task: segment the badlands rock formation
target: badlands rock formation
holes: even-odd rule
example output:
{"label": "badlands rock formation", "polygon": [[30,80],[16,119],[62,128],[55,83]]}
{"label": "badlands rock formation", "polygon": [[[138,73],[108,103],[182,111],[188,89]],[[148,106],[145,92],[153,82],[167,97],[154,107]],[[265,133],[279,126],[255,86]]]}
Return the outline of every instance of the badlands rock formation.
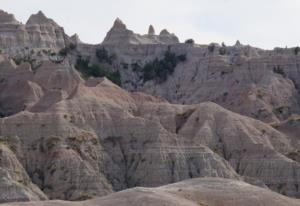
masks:
{"label": "badlands rock formation", "polygon": [[151,24],[147,35],[142,35],[136,34],[132,31],[128,29],[127,28],[125,24],[118,18],[119,19],[116,19],[113,26],[110,31],[109,31],[102,44],[105,45],[128,45],[132,44],[136,45],[147,44],[175,44],[180,43],[178,39],[175,35],[170,33],[167,30],[163,29],[159,35],[155,35],[154,27]]}
{"label": "badlands rock formation", "polygon": [[51,19],[48,18],[40,11],[36,14],[30,16],[30,17],[25,25],[17,21],[13,15],[8,13],[1,10],[0,13],[0,40],[1,50],[5,49],[5,51],[13,56],[20,55],[26,52],[26,50],[37,49],[48,49],[57,50],[66,46],[69,41],[69,37],[64,33],[64,29],[61,27]]}
{"label": "badlands rock formation", "polygon": [[249,206],[257,205],[258,206],[284,206],[282,205],[296,206],[300,205],[299,201],[289,198],[283,196],[265,189],[249,185],[243,182],[216,178],[202,178],[198,179],[194,179],[156,188],[135,188],[116,193],[105,197],[87,201],[79,202],[53,201],[23,203],[7,204],[3,204],[3,206],[49,206],[53,205],[64,206],[74,205],[77,206],[94,206],[98,205],[105,206],[112,206],[116,205],[125,206],[137,206],[141,205],[141,201],[145,206],[156,206],[158,205],[173,206]]}
{"label": "badlands rock formation", "polygon": [[[299,67],[300,55],[298,47],[289,49],[275,48],[272,52],[248,46],[242,45],[239,41],[233,46],[213,44],[208,45],[186,44],[178,43],[175,36],[171,35],[165,29],[158,36],[154,34],[154,29],[151,25],[148,34],[143,36],[135,34],[130,30],[119,20],[117,20],[101,45],[78,45],[78,55],[91,59],[92,63],[97,63],[96,50],[105,48],[110,54],[114,54],[116,58],[113,66],[121,73],[122,87],[130,91],[141,91],[156,96],[162,97],[173,103],[186,104],[193,104],[208,101],[214,102],[232,111],[269,123],[278,123],[289,118],[292,114],[299,114],[300,110],[299,104],[300,100],[299,92],[300,84]],[[143,68],[147,63],[152,62],[156,59],[162,59],[168,49],[178,55],[186,55],[187,60],[177,65],[174,72],[168,76],[167,80],[162,82],[154,80],[148,81],[142,80]]]}
{"label": "badlands rock formation", "polygon": [[[86,205],[129,205],[128,201],[149,201],[149,206],[163,202],[167,205],[246,205],[258,200],[257,205],[299,205],[299,201],[279,195],[275,192],[292,197],[300,198],[299,99],[300,74],[297,49],[278,49],[267,51],[240,44],[229,46],[215,44],[201,45],[190,43],[179,43],[178,38],[165,30],[156,36],[154,27],[150,25],[148,35],[135,34],[118,18],[101,45],[90,45],[82,43],[77,35],[68,37],[60,26],[41,12],[31,16],[26,25],[17,22],[13,16],[0,11],[0,47],[3,53],[0,57],[0,171],[0,202],[54,199],[77,201],[100,197],[94,200],[71,204]],[[161,70],[169,68],[167,79],[143,79],[146,65],[161,65]],[[153,189],[125,189],[137,187],[156,187],[197,177],[211,177]],[[106,78],[88,77],[89,75],[120,78],[121,88]],[[66,202],[57,201],[43,203],[47,205],[59,204],[70,205]],[[78,62],[85,65],[86,72],[78,69]],[[173,64],[174,57],[182,59]],[[249,186],[246,182],[260,187]],[[127,191],[112,194],[122,190]]]}
{"label": "badlands rock formation", "polygon": [[[294,54],[293,49],[276,51],[265,51],[247,46],[240,46],[226,47],[226,53],[220,56],[220,51],[225,48],[218,46],[202,46],[185,44],[167,45],[158,45],[148,44],[139,46],[133,45],[117,47],[113,45],[104,45],[106,49],[118,57],[119,66],[118,67],[122,77],[123,87],[131,91],[140,91],[157,96],[162,97],[174,103],[187,104],[192,104],[207,101],[212,101],[228,109],[269,123],[283,121],[293,114],[298,114],[300,110],[299,103],[299,90],[300,80],[298,64],[300,57]],[[161,59],[169,47],[175,54],[187,54],[187,61],[179,64],[165,82],[158,82],[154,80],[145,82],[141,77],[141,72],[143,65],[157,58]],[[123,64],[129,65],[129,69],[124,69]],[[139,65],[137,70],[135,65]]]}

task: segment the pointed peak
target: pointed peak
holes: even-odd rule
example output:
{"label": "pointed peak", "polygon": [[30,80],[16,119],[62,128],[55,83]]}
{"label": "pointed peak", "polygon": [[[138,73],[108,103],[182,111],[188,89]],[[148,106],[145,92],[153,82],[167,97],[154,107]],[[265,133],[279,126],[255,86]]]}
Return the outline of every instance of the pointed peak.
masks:
{"label": "pointed peak", "polygon": [[38,11],[38,13],[34,14],[31,15],[26,24],[26,25],[39,24],[51,24],[55,26],[58,26],[53,20],[47,17],[46,16],[42,11]]}
{"label": "pointed peak", "polygon": [[239,40],[237,40],[235,46],[241,46],[241,44]]}
{"label": "pointed peak", "polygon": [[47,18],[44,13],[43,13],[40,9],[36,15],[40,17]]}
{"label": "pointed peak", "polygon": [[13,14],[9,14],[9,13],[3,10],[0,10],[0,23],[18,23],[18,22],[15,18]]}
{"label": "pointed peak", "polygon": [[124,24],[120,18],[117,18],[114,22],[113,29],[115,29],[122,30],[120,29],[124,30],[127,29],[125,24]]}
{"label": "pointed peak", "polygon": [[153,26],[154,25],[150,25],[148,31],[148,35],[155,35],[155,30]]}
{"label": "pointed peak", "polygon": [[160,35],[170,35],[170,34],[167,29],[163,29],[160,33]]}
{"label": "pointed peak", "polygon": [[76,33],[70,37],[71,40],[75,42],[73,43],[81,43],[81,41],[78,34]]}

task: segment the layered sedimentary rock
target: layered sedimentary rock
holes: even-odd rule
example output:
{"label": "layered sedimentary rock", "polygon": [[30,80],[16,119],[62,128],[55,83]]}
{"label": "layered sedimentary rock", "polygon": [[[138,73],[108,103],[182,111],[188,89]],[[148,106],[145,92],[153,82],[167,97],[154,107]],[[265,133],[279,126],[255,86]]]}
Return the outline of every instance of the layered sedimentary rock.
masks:
{"label": "layered sedimentary rock", "polygon": [[[299,56],[294,54],[294,49],[266,51],[242,45],[230,47],[221,47],[217,45],[202,46],[185,44],[161,45],[133,45],[123,46],[101,45],[111,53],[116,54],[122,81],[122,86],[131,91],[141,91],[156,96],[162,97],[173,103],[186,104],[191,104],[208,101],[214,102],[232,111],[258,119],[268,123],[279,122],[287,118],[293,114],[299,114],[300,109],[299,102],[299,87],[300,83],[298,63],[299,61]],[[153,62],[156,58],[163,59],[165,52],[169,49],[177,55],[186,54],[187,60],[177,65],[172,74],[168,75],[167,80],[162,82],[155,79],[150,81],[143,81],[143,69],[146,63]],[[124,64],[129,65],[129,69],[124,69]]]}
{"label": "layered sedimentary rock", "polygon": [[66,39],[67,37],[65,33],[64,34],[64,29],[61,27],[51,19],[47,18],[40,10],[37,14],[31,15],[26,24],[26,29],[28,33],[30,45],[30,47],[37,48],[53,48],[55,49],[60,48],[64,48],[66,45]]}
{"label": "layered sedimentary rock", "polygon": [[[194,177],[219,177],[235,179],[251,178],[260,181],[272,189],[290,196],[299,196],[297,187],[300,176],[300,167],[299,163],[289,158],[288,154],[296,149],[288,137],[262,122],[230,112],[213,103],[205,103],[193,105],[173,105],[163,100],[140,93],[129,93],[115,85],[107,79],[90,79],[85,82],[73,68],[63,64],[45,63],[34,72],[27,68],[27,75],[5,75],[5,82],[2,87],[5,90],[11,81],[31,82],[38,89],[24,90],[24,96],[37,95],[20,111],[16,110],[17,114],[0,119],[0,134],[8,138],[18,136],[23,149],[20,160],[33,182],[38,185],[49,198],[74,200],[85,199],[137,186],[158,186]],[[10,101],[2,100],[1,105],[10,105],[9,102],[16,102],[20,95],[9,97]],[[18,73],[20,68],[10,67],[7,71]],[[2,65],[8,65],[5,60]]]}
{"label": "layered sedimentary rock", "polygon": [[[300,197],[299,107],[299,57],[296,49],[278,49],[267,51],[243,45],[239,42],[231,47],[216,44],[200,45],[190,43],[180,44],[177,37],[165,30],[156,35],[152,25],[146,35],[135,34],[118,18],[101,45],[85,45],[76,35],[70,38],[64,34],[63,29],[41,12],[31,16],[25,26],[17,22],[13,16],[0,11],[0,46],[5,49],[0,57],[0,134],[6,141],[0,143],[1,150],[0,171],[3,175],[0,202],[50,199],[73,200],[83,200],[101,196],[109,196],[91,201],[76,204],[126,205],[130,202],[152,198],[149,205],[163,202],[174,205],[245,205],[254,203],[245,195],[250,193],[260,201],[254,204],[275,205],[298,205],[299,201],[283,197],[267,189],[293,197]],[[95,72],[99,77],[104,67],[109,72],[117,72],[123,89],[104,78],[88,78],[86,73],[81,70],[82,74],[75,70],[74,65],[79,60],[87,60],[86,70],[99,69]],[[161,66],[160,71],[171,70],[165,79],[143,79],[144,66],[148,63],[148,69],[153,61]],[[202,179],[154,189],[136,189],[110,195],[115,192],[138,186],[153,187],[198,177],[212,177],[216,179]],[[44,204],[67,204],[71,203],[57,201]],[[243,182],[261,186],[266,189],[253,187]],[[77,45],[76,49],[66,46],[70,43]],[[226,196],[224,191],[233,191]],[[181,61],[171,62],[180,57]],[[125,201],[124,196],[131,197]],[[58,52],[62,47],[64,52]]]}
{"label": "layered sedimentary rock", "polygon": [[1,136],[0,139],[0,199],[0,203],[6,202],[19,201],[31,201],[44,200],[48,199],[47,197],[37,186],[33,184],[22,165],[17,158],[14,152],[18,152],[20,146],[16,138],[11,138],[9,139]]}
{"label": "layered sedimentary rock", "polygon": [[125,206],[129,205],[138,206],[142,204],[146,206],[154,206],[158,205],[173,206],[250,206],[254,205],[261,206],[281,206],[283,205],[296,206],[300,205],[299,201],[283,196],[265,189],[249,185],[243,182],[235,181],[226,179],[212,178],[202,178],[198,179],[194,179],[173,184],[157,188],[136,188],[123,191],[104,197],[82,202],[51,201],[41,202],[6,204],[3,206],[28,206],[26,205],[35,206],[49,206],[53,205],[66,206],[73,205],[88,206],[95,205],[112,206],[116,205]]}
{"label": "layered sedimentary rock", "polygon": [[107,34],[103,42],[101,43],[104,45],[128,45],[132,44],[136,45],[149,44],[175,44],[179,43],[179,41],[177,37],[173,34],[169,33],[167,30],[163,30],[159,35],[155,35],[155,32],[153,26],[150,26],[149,30],[147,35],[143,35],[137,34],[127,28],[125,24],[118,18],[119,19],[116,19],[113,26],[109,32]]}
{"label": "layered sedimentary rock", "polygon": [[41,11],[36,14],[31,15],[29,19],[25,25],[17,21],[13,15],[8,13],[1,10],[0,13],[0,48],[13,56],[19,54],[25,54],[26,50],[35,49],[49,49],[58,50],[65,47],[68,41],[68,36],[64,33],[64,29],[61,27],[51,19],[47,18]]}

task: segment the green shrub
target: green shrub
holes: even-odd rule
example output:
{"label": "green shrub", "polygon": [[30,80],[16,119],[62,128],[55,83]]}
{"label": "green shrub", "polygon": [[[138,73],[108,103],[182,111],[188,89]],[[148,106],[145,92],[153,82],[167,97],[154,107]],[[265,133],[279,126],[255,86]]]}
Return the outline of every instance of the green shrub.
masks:
{"label": "green shrub", "polygon": [[195,43],[193,39],[187,39],[185,42],[185,44],[194,44]]}
{"label": "green shrub", "polygon": [[78,71],[79,71],[86,77],[105,77],[107,78],[116,84],[120,86],[121,86],[121,76],[119,72],[119,71],[112,72],[110,71],[106,71],[108,70],[103,68],[99,65],[95,64],[90,66],[89,64],[89,60],[87,59],[83,59],[82,57],[78,57],[75,67]]}
{"label": "green shrub", "polygon": [[227,51],[227,48],[224,42],[223,41],[222,46],[223,47],[219,48],[219,54],[222,55],[226,55]]}
{"label": "green shrub", "polygon": [[68,55],[71,51],[75,50],[77,46],[76,44],[71,43],[68,45],[64,48],[63,48],[59,51],[59,55],[64,57]]}
{"label": "green shrub", "polygon": [[105,48],[99,48],[101,49],[97,49],[96,52],[96,56],[99,62],[102,63],[106,63],[110,65],[112,65],[113,61],[117,58],[116,57],[113,53],[111,56]]}
{"label": "green shrub", "polygon": [[300,50],[299,46],[298,48],[297,46],[294,50],[294,54],[297,55],[298,55],[298,54]]}
{"label": "green shrub", "polygon": [[31,66],[31,67],[34,71],[38,69],[41,65],[42,64],[35,59],[31,59],[33,58],[29,55],[30,56],[18,57],[14,57],[12,58],[15,63],[15,64],[20,65],[25,62],[29,63]]}
{"label": "green shrub", "polygon": [[65,56],[63,57],[67,56],[67,55],[69,51],[67,47],[64,48],[59,51],[59,55],[61,56]]}
{"label": "green shrub", "polygon": [[209,52],[212,53],[214,52],[215,48],[215,44],[210,44],[208,47]]}
{"label": "green shrub", "polygon": [[132,63],[131,65],[132,71],[134,71],[135,72],[140,70],[141,69],[142,69],[141,65],[137,62],[136,63]]}
{"label": "green shrub", "polygon": [[281,66],[277,65],[278,66],[274,66],[273,71],[275,73],[282,75],[284,77],[286,77],[286,73],[285,73],[283,68]]}
{"label": "green shrub", "polygon": [[69,44],[69,49],[71,50],[75,50],[77,47],[77,45],[72,43]]}
{"label": "green shrub", "polygon": [[175,68],[179,62],[183,62],[186,61],[186,55],[177,55],[168,49],[164,54],[164,58],[160,60],[158,59],[157,58],[150,62],[146,63],[142,69],[143,75],[143,79],[145,82],[151,80],[155,79],[163,82],[167,80],[168,75],[169,75],[173,73]]}

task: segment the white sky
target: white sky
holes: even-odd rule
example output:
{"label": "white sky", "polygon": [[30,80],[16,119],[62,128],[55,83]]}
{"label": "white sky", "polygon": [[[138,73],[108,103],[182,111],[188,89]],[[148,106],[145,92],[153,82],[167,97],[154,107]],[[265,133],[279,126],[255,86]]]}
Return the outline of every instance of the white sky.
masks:
{"label": "white sky", "polygon": [[117,17],[121,18],[128,28],[138,33],[147,33],[149,24],[153,24],[157,34],[162,28],[167,28],[170,32],[174,33],[183,41],[189,38],[193,38],[197,43],[206,44],[213,42],[219,43],[224,42],[228,45],[234,44],[236,40],[240,40],[244,44],[271,49],[278,46],[283,47],[287,46],[290,47],[300,45],[300,0],[0,0],[0,8],[10,13],[15,14],[16,18],[24,23],[32,13],[37,13],[40,9],[49,17],[65,28],[66,33],[70,35],[78,33],[82,41],[89,43],[100,43],[103,39]]}

